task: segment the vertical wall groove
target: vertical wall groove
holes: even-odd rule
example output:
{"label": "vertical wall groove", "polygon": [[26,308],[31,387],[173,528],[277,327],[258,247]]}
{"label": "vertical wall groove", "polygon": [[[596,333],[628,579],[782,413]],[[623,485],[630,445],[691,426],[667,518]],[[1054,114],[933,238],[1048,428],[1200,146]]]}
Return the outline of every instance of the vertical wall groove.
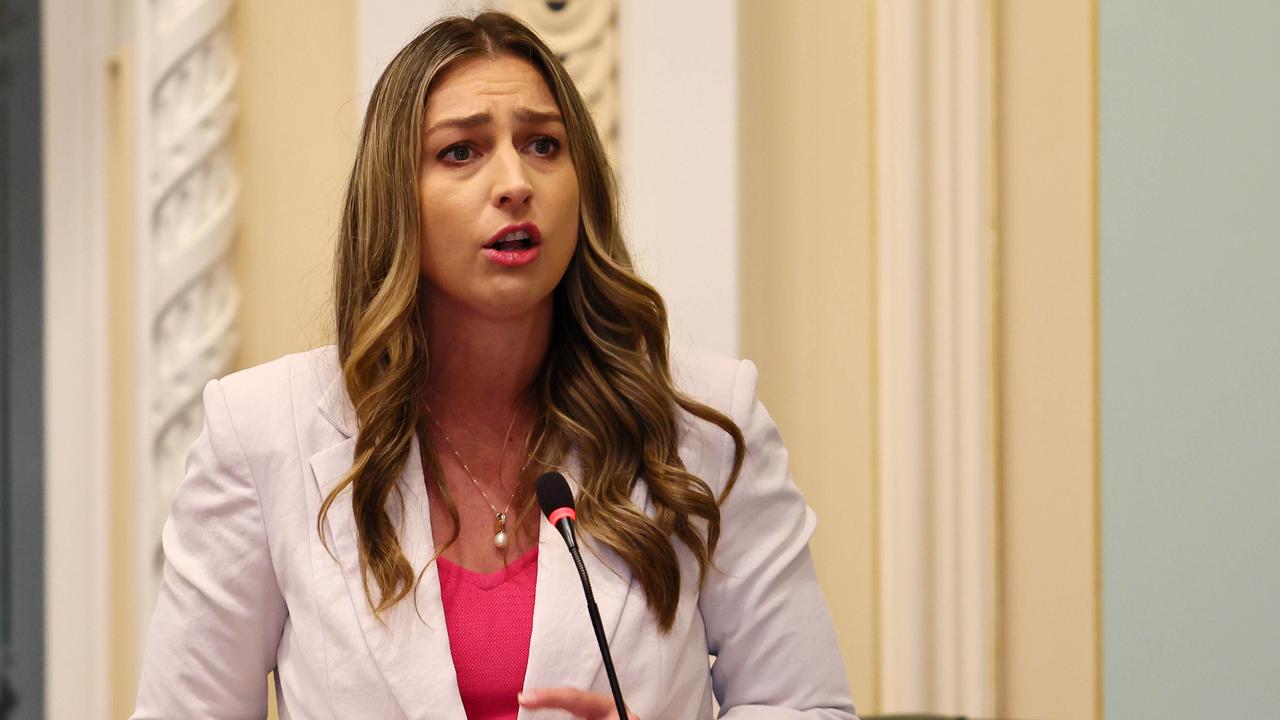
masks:
{"label": "vertical wall groove", "polygon": [[991,300],[993,289],[990,207],[991,71],[989,4],[977,0],[958,4],[905,2],[882,6],[877,21],[877,250],[878,404],[882,666],[883,711],[990,714],[995,707],[995,636],[997,589],[993,393]]}

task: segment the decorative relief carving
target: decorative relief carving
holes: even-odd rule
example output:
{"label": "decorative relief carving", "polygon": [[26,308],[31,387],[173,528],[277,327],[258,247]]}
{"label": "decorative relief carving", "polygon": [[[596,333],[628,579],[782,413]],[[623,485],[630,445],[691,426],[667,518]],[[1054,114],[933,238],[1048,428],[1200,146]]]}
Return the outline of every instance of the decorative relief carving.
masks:
{"label": "decorative relief carving", "polygon": [[238,69],[231,54],[227,29],[223,27],[218,29],[180,57],[174,66],[165,69],[152,93],[152,127],[158,151],[153,157],[152,176],[154,183],[164,185],[172,182],[175,174],[187,169],[214,150],[226,148],[226,142],[235,110],[231,95],[237,78]]}
{"label": "decorative relief carving", "polygon": [[507,0],[506,9],[530,25],[557,54],[588,103],[602,139],[610,155],[616,160],[618,143],[618,61],[617,0]]}
{"label": "decorative relief carving", "polygon": [[239,189],[231,156],[230,135],[236,112],[233,94],[239,72],[229,37],[230,0],[135,0],[139,24],[139,92],[146,101],[141,108],[138,165],[140,207],[138,303],[141,348],[138,439],[141,511],[139,593],[148,612],[158,587],[162,562],[159,535],[173,495],[184,474],[185,457],[202,426],[201,393],[205,382],[228,371],[237,342],[234,324],[240,298],[229,261]]}

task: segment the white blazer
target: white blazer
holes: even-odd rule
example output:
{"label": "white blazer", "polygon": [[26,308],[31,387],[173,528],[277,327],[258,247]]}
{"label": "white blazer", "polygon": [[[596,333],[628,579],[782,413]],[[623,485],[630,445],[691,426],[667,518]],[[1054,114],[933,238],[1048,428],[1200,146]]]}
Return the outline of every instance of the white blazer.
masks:
{"label": "white blazer", "polygon": [[[203,392],[205,428],[194,444],[163,532],[164,576],[145,651],[134,719],[264,718],[267,704],[266,675],[274,669],[281,718],[344,720],[358,718],[464,720],[440,597],[422,466],[416,443],[398,483],[405,506],[389,508],[408,561],[423,574],[417,590],[376,621],[366,601],[359,565],[357,535],[348,489],[331,506],[325,524],[334,556],[322,546],[315,526],[321,502],[352,466],[356,424],[332,346],[288,356],[208,383]],[[642,720],[711,719],[713,692],[723,717],[734,720],[799,718],[837,720],[855,717],[846,674],[807,546],[816,521],[789,476],[786,452],[772,420],[756,398],[756,369],[751,363],[698,353],[673,358],[673,371],[682,390],[731,416],[745,434],[748,450],[742,475],[722,508],[722,534],[706,584],[697,588],[697,566],[687,548],[676,542],[682,569],[681,595],[673,629],[661,634],[624,562],[597,543],[583,552],[626,702]],[[525,687],[568,686],[609,693],[576,569],[562,540],[544,517],[540,532],[535,604]],[[733,443],[721,429],[684,415],[680,458],[718,494],[731,468]],[[567,718],[562,712],[520,710],[520,720]],[[649,509],[646,487],[639,482],[632,500]],[[564,473],[577,491],[575,462]]]}

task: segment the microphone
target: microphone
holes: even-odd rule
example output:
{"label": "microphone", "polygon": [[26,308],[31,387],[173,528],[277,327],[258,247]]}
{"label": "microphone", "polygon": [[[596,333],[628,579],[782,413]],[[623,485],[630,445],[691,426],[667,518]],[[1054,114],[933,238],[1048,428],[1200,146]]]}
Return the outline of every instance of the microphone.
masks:
{"label": "microphone", "polygon": [[585,593],[588,611],[600,650],[619,718],[625,720],[629,717],[624,703],[597,606],[595,602],[588,575],[580,554],[575,534],[576,514],[573,495],[563,475],[558,472],[546,472],[536,479],[536,493],[542,511],[549,521],[561,534],[575,563]]}

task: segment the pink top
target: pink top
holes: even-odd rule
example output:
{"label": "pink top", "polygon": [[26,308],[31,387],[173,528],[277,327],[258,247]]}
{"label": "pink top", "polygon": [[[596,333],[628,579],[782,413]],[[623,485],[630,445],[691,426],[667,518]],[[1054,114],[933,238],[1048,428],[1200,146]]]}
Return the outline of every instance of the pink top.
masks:
{"label": "pink top", "polygon": [[438,559],[442,599],[451,652],[462,702],[468,720],[515,720],[519,708],[516,696],[523,688],[529,653],[537,572],[537,545],[503,568],[490,574],[475,573],[443,558]]}

